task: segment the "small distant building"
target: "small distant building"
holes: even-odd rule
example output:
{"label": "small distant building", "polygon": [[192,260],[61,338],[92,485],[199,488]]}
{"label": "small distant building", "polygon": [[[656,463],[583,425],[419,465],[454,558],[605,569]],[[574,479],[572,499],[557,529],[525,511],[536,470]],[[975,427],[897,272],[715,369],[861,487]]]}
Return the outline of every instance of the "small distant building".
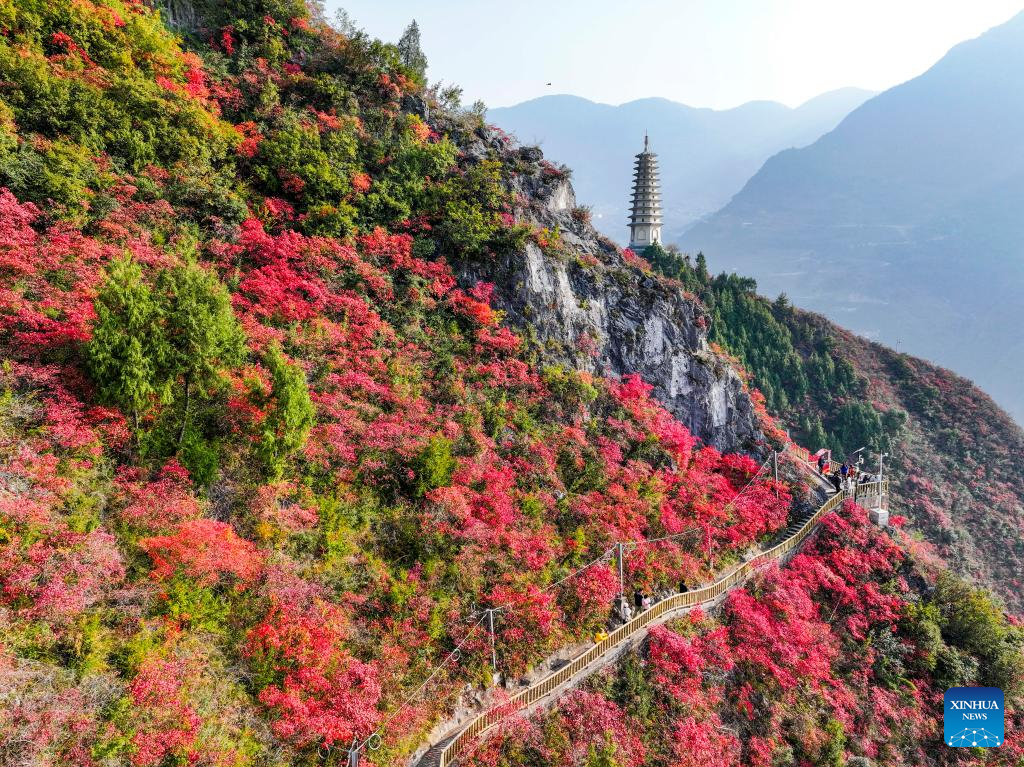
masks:
{"label": "small distant building", "polygon": [[630,240],[629,247],[637,253],[641,253],[652,244],[661,244],[662,212],[657,159],[657,155],[649,151],[649,139],[645,133],[643,152],[637,154],[634,164],[634,173],[630,223]]}

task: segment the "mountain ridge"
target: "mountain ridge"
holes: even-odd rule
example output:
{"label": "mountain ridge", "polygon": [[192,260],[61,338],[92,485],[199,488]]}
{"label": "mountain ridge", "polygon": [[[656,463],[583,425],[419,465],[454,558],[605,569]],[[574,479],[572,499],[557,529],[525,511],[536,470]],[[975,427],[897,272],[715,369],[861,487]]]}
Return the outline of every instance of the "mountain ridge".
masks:
{"label": "mountain ridge", "polygon": [[857,89],[840,89],[814,98],[794,109],[772,101],[755,101],[725,110],[693,107],[661,98],[640,99],[614,107],[574,96],[547,95],[512,107],[489,109],[488,119],[526,141],[543,146],[548,157],[576,168],[574,180],[579,196],[593,206],[595,224],[616,241],[624,237],[631,157],[639,150],[645,130],[650,134],[653,150],[660,154],[663,186],[667,215],[683,225],[715,210],[732,196],[769,156],[782,148],[812,142],[871,94]]}

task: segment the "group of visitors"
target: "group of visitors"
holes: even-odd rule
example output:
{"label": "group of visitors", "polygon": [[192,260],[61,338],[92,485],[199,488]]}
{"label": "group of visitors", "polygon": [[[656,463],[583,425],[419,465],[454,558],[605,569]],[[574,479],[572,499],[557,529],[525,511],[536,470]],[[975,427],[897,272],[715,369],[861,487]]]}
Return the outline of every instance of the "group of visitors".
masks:
{"label": "group of visitors", "polygon": [[[655,599],[650,595],[637,588],[633,593],[632,605],[625,595],[616,600],[616,616],[624,624],[629,623],[635,616],[647,611],[653,606]],[[595,643],[599,643],[608,638],[608,632],[604,626],[595,633],[593,638]],[[672,588],[666,588],[657,593],[657,602],[672,596]],[[687,593],[689,589],[685,581],[681,579],[678,586],[678,593]]]}
{"label": "group of visitors", "polygon": [[875,481],[875,476],[860,470],[858,466],[849,461],[844,461],[837,469],[833,468],[828,452],[822,450],[817,459],[818,472],[831,483],[836,493],[855,488],[857,485]]}

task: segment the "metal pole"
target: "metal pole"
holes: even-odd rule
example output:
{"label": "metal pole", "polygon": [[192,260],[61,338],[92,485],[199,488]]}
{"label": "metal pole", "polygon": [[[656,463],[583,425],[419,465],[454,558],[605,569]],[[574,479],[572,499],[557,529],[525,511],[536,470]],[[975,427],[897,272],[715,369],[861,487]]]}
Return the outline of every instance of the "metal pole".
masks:
{"label": "metal pole", "polygon": [[778,458],[778,452],[773,450],[773,464],[774,470],[775,492],[777,499],[779,496],[779,490],[778,485],[779,481]]}
{"label": "metal pole", "polygon": [[492,667],[495,673],[497,672],[494,624],[494,609],[488,609],[489,630],[491,650],[492,660]]}
{"label": "metal pole", "polygon": [[617,550],[618,570],[620,586],[619,594],[620,599],[624,599],[625,594],[624,589],[624,544],[620,542],[616,544],[617,546]]}
{"label": "metal pole", "polygon": [[348,755],[348,767],[358,767],[360,759],[359,749],[356,744],[355,739],[350,747]]}

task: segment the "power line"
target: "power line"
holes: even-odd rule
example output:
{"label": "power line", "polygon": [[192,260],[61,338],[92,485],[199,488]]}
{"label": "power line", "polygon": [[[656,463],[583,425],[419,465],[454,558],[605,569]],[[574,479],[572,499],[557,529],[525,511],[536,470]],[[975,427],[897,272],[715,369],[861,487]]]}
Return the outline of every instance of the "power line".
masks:
{"label": "power line", "polygon": [[379,742],[380,734],[394,718],[409,705],[449,663],[451,660],[460,658],[462,653],[462,647],[466,644],[486,618],[484,615],[470,629],[466,636],[461,641],[426,679],[379,725],[375,731],[354,749],[360,751],[375,739]]}
{"label": "power line", "polygon": [[568,575],[544,588],[541,593],[546,592],[562,584],[596,564],[602,562],[611,554],[614,549],[610,548],[597,558]]}

